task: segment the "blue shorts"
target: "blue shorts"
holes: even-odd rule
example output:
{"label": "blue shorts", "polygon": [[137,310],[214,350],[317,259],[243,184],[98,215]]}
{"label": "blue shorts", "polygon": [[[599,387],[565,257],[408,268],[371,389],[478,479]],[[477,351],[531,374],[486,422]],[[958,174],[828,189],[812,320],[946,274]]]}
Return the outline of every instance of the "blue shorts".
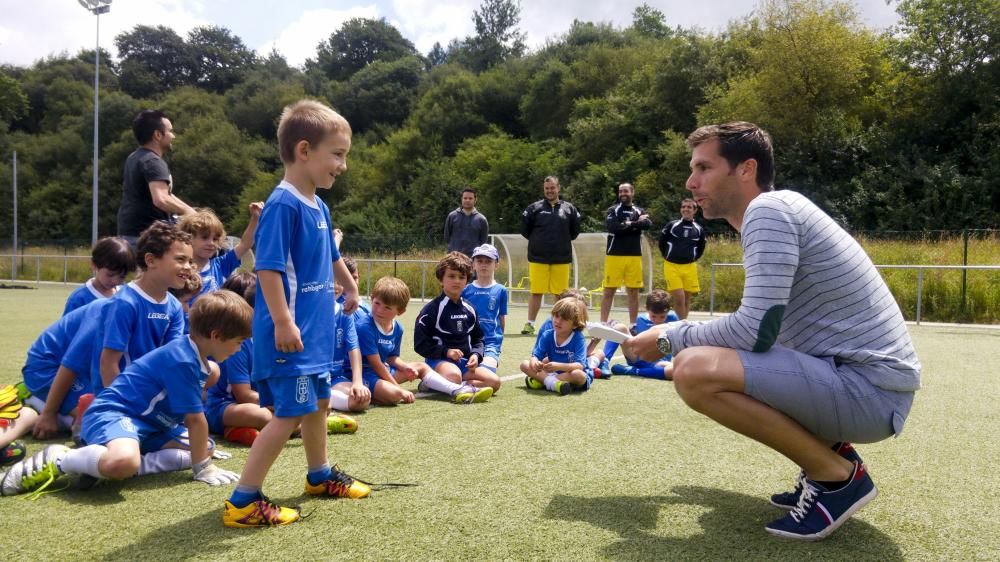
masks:
{"label": "blue shorts", "polygon": [[224,412],[227,407],[237,403],[232,400],[212,400],[206,404],[205,414],[208,422],[210,433],[222,435],[225,429],[224,418]]}
{"label": "blue shorts", "polygon": [[890,391],[873,386],[859,370],[864,366],[837,365],[832,357],[819,358],[776,345],[766,352],[760,353],[737,350],[744,368],[744,393],[788,415],[817,437],[831,442],[844,441],[859,443],[872,443],[900,433],[911,406],[914,393]]}
{"label": "blue shorts", "polygon": [[467,364],[468,360],[466,358],[462,358],[461,360],[455,361],[448,359],[425,359],[425,363],[433,370],[436,370],[436,365],[443,363],[450,363],[455,365],[459,368],[460,372],[464,375],[468,369]]}
{"label": "blue shorts", "polygon": [[139,442],[140,452],[144,454],[161,450],[165,445],[173,441],[189,448],[190,444],[187,429],[180,424],[167,428],[151,424],[141,419],[122,412],[108,408],[96,408],[90,407],[83,418],[81,437],[84,443],[91,445],[105,445],[114,439],[129,438]]}
{"label": "blue shorts", "polygon": [[[60,405],[58,413],[64,416],[69,415],[77,406],[80,396],[90,391],[86,386],[75,380],[72,386],[68,391],[65,397]],[[51,387],[49,386],[38,390],[32,390],[32,397],[37,398],[43,405],[48,399],[48,394]]]}
{"label": "blue shorts", "polygon": [[500,346],[487,344],[484,350],[484,358],[493,358],[499,365],[500,361]]}
{"label": "blue shorts", "polygon": [[[380,379],[375,373],[362,373],[362,381],[364,385],[370,392],[374,393],[376,384]],[[345,382],[351,385],[353,377],[343,374],[331,377],[331,388],[336,385]]]}
{"label": "blue shorts", "polygon": [[330,398],[331,378],[329,371],[321,374],[269,378],[256,381],[261,407],[273,407],[275,417],[297,417],[318,411],[318,401]]}
{"label": "blue shorts", "polygon": [[587,368],[582,371],[585,373],[586,379],[584,385],[581,386],[573,385],[573,390],[581,392],[589,390],[593,382],[594,378],[593,369]]}

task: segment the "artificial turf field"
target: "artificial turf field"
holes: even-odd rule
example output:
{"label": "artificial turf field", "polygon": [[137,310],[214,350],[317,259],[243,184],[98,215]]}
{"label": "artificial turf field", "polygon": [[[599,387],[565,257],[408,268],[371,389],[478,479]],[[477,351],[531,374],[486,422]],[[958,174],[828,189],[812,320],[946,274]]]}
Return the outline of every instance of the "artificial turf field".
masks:
{"label": "artificial turf field", "polygon": [[[622,377],[596,381],[591,392],[566,396],[525,390],[520,377],[509,382],[486,404],[463,406],[432,398],[393,408],[374,408],[360,416],[357,434],[329,436],[330,458],[354,475],[370,481],[416,482],[420,486],[381,491],[362,501],[310,499],[303,495],[304,457],[300,441],[290,442],[270,473],[264,492],[280,503],[301,505],[308,518],[291,526],[272,529],[226,529],[221,524],[222,504],[231,490],[193,482],[188,471],[108,483],[88,492],[62,491],[29,502],[22,497],[0,498],[0,546],[4,560],[169,560],[460,559],[775,560],[779,559],[926,560],[1000,559],[1000,525],[997,520],[1000,407],[1000,329],[910,326],[923,367],[923,385],[901,438],[860,447],[881,495],[825,542],[801,543],[769,537],[762,526],[784,513],[766,503],[768,495],[791,488],[797,469],[791,462],[687,409],[668,382]],[[0,384],[17,382],[27,348],[42,329],[57,318],[72,287],[54,286],[28,290],[0,289]],[[514,374],[518,361],[529,354],[534,339],[518,335],[526,309],[511,309],[500,374]],[[249,449],[222,443],[235,456],[219,465],[239,472]],[[420,304],[415,301],[402,321],[408,333]],[[404,359],[415,359],[410,342],[404,339]],[[29,439],[29,454],[41,446]]]}

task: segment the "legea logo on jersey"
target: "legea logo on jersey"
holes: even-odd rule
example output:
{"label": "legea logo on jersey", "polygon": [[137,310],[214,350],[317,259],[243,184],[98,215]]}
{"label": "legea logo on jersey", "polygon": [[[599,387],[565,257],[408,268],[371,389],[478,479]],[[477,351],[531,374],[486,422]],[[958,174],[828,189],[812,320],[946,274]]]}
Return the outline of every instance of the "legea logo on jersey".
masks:
{"label": "legea logo on jersey", "polygon": [[317,223],[317,229],[320,230],[327,229],[328,227],[327,223],[324,219],[320,219]]}
{"label": "legea logo on jersey", "polygon": [[151,312],[147,314],[147,319],[160,320],[169,320],[169,315],[165,313],[157,312]]}
{"label": "legea logo on jersey", "polygon": [[300,404],[304,404],[308,401],[309,395],[309,376],[301,376],[297,378],[296,385],[296,402]]}
{"label": "legea logo on jersey", "polygon": [[387,346],[391,347],[395,345],[394,344],[393,340],[389,339],[378,338],[378,345],[383,346]]}

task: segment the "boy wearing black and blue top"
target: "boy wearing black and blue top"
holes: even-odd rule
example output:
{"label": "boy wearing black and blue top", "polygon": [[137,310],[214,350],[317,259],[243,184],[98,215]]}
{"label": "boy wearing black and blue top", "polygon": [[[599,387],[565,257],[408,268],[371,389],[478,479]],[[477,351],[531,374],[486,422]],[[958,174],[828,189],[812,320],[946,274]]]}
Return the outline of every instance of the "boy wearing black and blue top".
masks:
{"label": "boy wearing black and blue top", "polygon": [[497,249],[492,244],[484,244],[473,249],[472,259],[475,279],[465,287],[462,293],[462,299],[471,304],[476,311],[484,339],[484,355],[481,365],[496,374],[499,364],[504,335],[505,319],[508,312],[508,289],[493,279],[500,259]]}
{"label": "boy wearing black and blue top", "polygon": [[471,275],[472,263],[467,256],[459,252],[450,252],[438,262],[435,273],[442,286],[442,293],[423,307],[416,320],[414,336],[414,350],[423,357],[431,370],[421,379],[420,390],[428,389],[443,393],[460,403],[485,402],[499,389],[501,382],[497,374],[480,365],[485,349],[483,335],[475,309],[461,297]]}
{"label": "boy wearing black and blue top", "polygon": [[97,333],[91,372],[95,393],[111,383],[121,369],[148,353],[183,336],[184,316],[180,302],[167,291],[171,288],[182,289],[192,273],[192,250],[189,235],[166,223],[155,222],[143,232],[137,243],[138,262],[142,275],[119,290],[104,309]]}
{"label": "boy wearing black and blue top", "polygon": [[254,349],[252,380],[257,386],[261,406],[274,408],[274,416],[253,443],[240,483],[224,507],[223,524],[232,527],[253,527],[289,524],[299,519],[298,509],[277,506],[263,495],[261,489],[267,473],[295,429],[300,427],[308,468],[304,491],[313,496],[364,498],[371,492],[369,487],[328,464],[326,421],[330,392],[331,342],[335,339],[330,316],[334,309],[334,279],[345,288],[344,313],[353,313],[358,304],[358,290],[335,245],[328,206],[316,194],[317,189],[330,189],[338,175],[347,169],[347,154],[351,146],[351,127],[343,117],[321,103],[305,99],[284,108],[278,127],[278,145],[285,170],[283,179],[265,203],[256,234],[257,295],[253,321]]}
{"label": "boy wearing black and blue top", "polygon": [[131,245],[125,239],[117,237],[106,237],[97,241],[92,250],[91,266],[94,276],[71,293],[67,300],[63,313],[65,315],[96,300],[112,297],[128,276],[136,270],[136,255]]}
{"label": "boy wearing black and blue top", "polygon": [[199,300],[191,314],[191,336],[173,341],[129,365],[91,404],[83,421],[81,436],[85,446],[71,450],[62,445],[52,445],[11,468],[0,483],[1,495],[42,491],[53,481],[65,475],[85,475],[97,479],[124,479],[132,476],[192,468],[194,479],[214,486],[235,482],[238,476],[212,464],[213,445],[209,438],[202,398],[204,387],[218,377],[218,366],[208,357],[223,360],[238,350],[243,339],[250,335],[252,312],[246,302],[232,292],[224,291]]}

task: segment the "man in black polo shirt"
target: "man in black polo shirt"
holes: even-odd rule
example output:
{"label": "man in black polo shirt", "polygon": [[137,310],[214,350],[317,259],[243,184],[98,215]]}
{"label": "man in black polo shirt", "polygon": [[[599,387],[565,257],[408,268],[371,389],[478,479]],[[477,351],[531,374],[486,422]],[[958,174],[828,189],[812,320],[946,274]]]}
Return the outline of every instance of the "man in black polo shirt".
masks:
{"label": "man in black polo shirt", "polygon": [[156,110],[144,110],[133,120],[133,132],[140,146],[127,159],[124,167],[122,200],[118,213],[118,234],[134,245],[141,232],[155,221],[173,222],[174,216],[194,213],[193,209],[172,193],[172,179],[168,166],[162,157],[169,150],[175,137],[172,124],[163,112]]}

